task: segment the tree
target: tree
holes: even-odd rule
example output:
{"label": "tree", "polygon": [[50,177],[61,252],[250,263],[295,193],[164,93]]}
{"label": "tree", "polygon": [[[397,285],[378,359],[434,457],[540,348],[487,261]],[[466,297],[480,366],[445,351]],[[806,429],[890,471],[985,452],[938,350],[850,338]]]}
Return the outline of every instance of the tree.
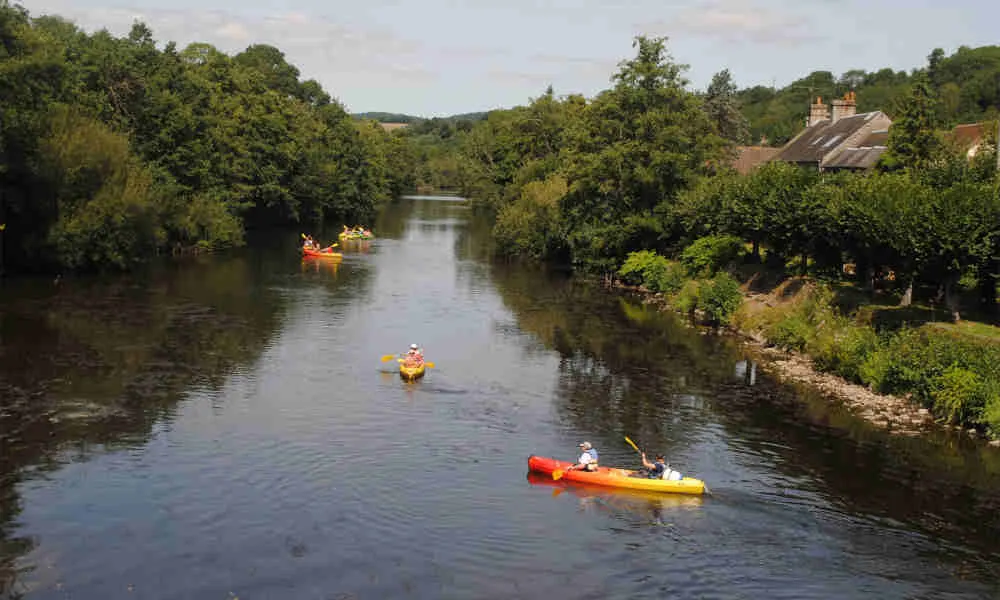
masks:
{"label": "tree", "polygon": [[640,241],[650,243],[663,236],[663,221],[656,218],[654,210],[657,206],[673,204],[678,194],[710,171],[710,166],[723,155],[724,141],[717,135],[698,98],[684,87],[687,82],[681,75],[686,66],[673,62],[666,50],[665,39],[638,36],[632,46],[638,49],[635,58],[620,63],[618,72],[612,77],[614,88],[602,93],[589,104],[567,132],[567,146],[562,154],[570,190],[564,201],[564,211],[570,223],[571,245],[593,258],[621,260]]}
{"label": "tree", "polygon": [[940,146],[940,142],[935,132],[937,124],[936,113],[936,96],[925,74],[918,74],[902,107],[899,115],[894,121],[889,133],[888,148],[882,158],[881,163],[883,170],[912,169],[920,169],[928,166],[934,158]]}
{"label": "tree", "polygon": [[736,144],[745,144],[749,138],[749,126],[747,121],[740,111],[736,96],[737,88],[733,81],[729,70],[725,69],[714,75],[705,95],[705,109],[720,136]]}

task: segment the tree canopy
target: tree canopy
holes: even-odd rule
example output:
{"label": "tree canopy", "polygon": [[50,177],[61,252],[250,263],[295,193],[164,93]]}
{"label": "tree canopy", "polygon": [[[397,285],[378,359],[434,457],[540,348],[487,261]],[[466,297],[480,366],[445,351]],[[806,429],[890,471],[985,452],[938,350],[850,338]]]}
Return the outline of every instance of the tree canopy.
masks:
{"label": "tree canopy", "polygon": [[369,219],[377,205],[413,184],[413,159],[409,146],[371,122],[355,119],[315,81],[303,79],[278,48],[257,44],[232,57],[203,42],[179,49],[172,41],[159,49],[148,26],[136,21],[128,35],[119,38],[104,30],[89,34],[55,15],[32,18],[24,8],[0,0],[0,213],[1,270],[126,267],[156,253],[181,249],[222,247],[242,243],[244,229],[327,219]]}

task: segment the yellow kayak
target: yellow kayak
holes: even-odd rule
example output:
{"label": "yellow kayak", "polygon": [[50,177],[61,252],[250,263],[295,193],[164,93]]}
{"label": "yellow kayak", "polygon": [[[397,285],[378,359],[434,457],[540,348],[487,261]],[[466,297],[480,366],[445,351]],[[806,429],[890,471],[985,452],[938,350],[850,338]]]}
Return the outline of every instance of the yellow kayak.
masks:
{"label": "yellow kayak", "polygon": [[406,365],[404,359],[398,359],[399,362],[400,376],[406,380],[412,381],[423,376],[426,368],[426,363],[421,363],[416,366],[410,366]]}
{"label": "yellow kayak", "polygon": [[375,236],[366,236],[362,234],[358,234],[341,232],[338,235],[339,240],[344,241],[366,241],[370,240]]}

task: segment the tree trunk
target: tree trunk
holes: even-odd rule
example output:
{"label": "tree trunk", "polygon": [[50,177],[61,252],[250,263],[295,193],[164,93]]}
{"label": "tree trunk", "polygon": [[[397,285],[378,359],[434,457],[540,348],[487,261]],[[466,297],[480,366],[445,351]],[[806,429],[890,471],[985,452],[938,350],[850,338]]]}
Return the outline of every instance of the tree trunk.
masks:
{"label": "tree trunk", "polygon": [[[996,290],[998,279],[1000,276],[1000,258],[993,261],[989,261],[979,267],[978,274],[978,283],[981,306],[988,315],[996,315],[998,311]],[[1000,247],[995,253],[1000,257]]]}
{"label": "tree trunk", "polygon": [[945,304],[951,313],[953,321],[957,323],[960,319],[959,304],[957,294],[955,294],[955,290],[954,279],[949,276],[944,285]]}
{"label": "tree trunk", "polygon": [[754,239],[752,242],[752,256],[755,263],[759,264],[761,261],[760,249],[758,240]]}
{"label": "tree trunk", "polygon": [[903,295],[900,301],[899,306],[910,306],[912,303],[913,295],[914,279],[914,275],[908,275],[908,280],[906,290]]}
{"label": "tree trunk", "polygon": [[804,276],[808,273],[808,257],[804,252],[801,256],[801,264],[800,269],[801,273],[800,274]]}

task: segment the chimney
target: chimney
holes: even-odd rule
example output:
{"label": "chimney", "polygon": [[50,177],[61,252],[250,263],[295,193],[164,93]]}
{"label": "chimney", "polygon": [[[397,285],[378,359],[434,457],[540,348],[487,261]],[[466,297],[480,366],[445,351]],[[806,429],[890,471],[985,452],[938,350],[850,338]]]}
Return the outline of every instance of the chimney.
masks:
{"label": "chimney", "polygon": [[829,119],[829,115],[827,110],[827,106],[822,103],[821,97],[817,96],[816,103],[811,105],[809,118],[807,122],[807,127],[810,127],[819,122]]}
{"label": "chimney", "polygon": [[832,113],[832,122],[834,123],[843,118],[854,116],[856,113],[856,106],[855,93],[851,91],[846,93],[843,99],[834,100],[832,103],[833,108]]}

